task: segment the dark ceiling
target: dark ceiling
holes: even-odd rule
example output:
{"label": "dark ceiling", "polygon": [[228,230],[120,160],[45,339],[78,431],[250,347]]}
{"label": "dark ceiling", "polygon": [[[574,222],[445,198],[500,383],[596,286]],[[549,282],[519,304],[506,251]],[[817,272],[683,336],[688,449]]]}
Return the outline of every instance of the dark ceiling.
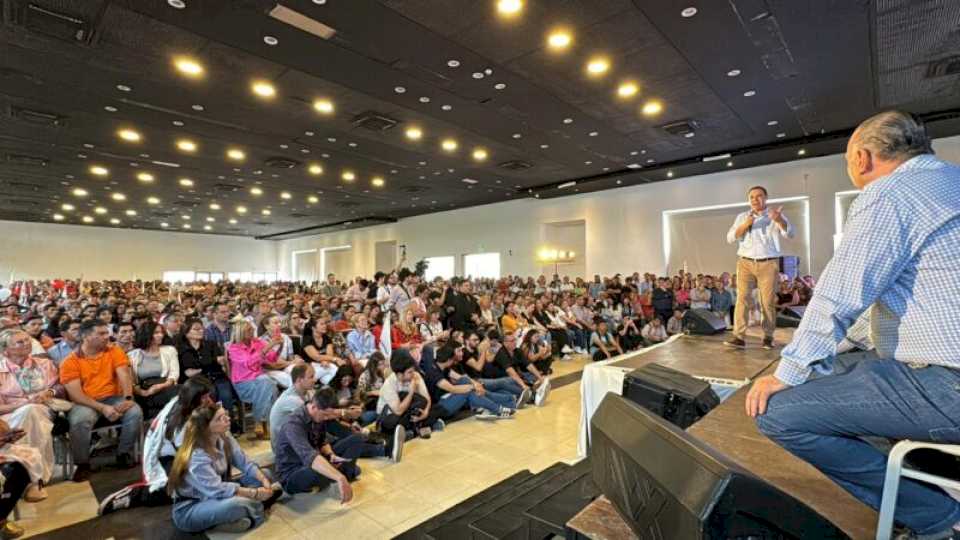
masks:
{"label": "dark ceiling", "polygon": [[[508,17],[498,13],[498,0],[124,0],[2,0],[0,43],[0,219],[83,224],[86,215],[93,225],[191,231],[274,238],[377,224],[415,215],[531,196],[554,197],[839,152],[850,129],[869,114],[898,106],[924,116],[936,135],[959,134],[960,2],[949,0],[522,0],[520,11]],[[547,48],[547,36],[559,26],[568,30],[573,41],[563,52]],[[174,68],[174,58],[195,59],[204,69],[201,77],[188,77]],[[610,69],[601,77],[588,77],[584,64],[598,54],[609,59]],[[254,79],[272,82],[277,96],[264,100],[250,92]],[[637,82],[640,91],[630,99],[619,98],[616,90],[625,79]],[[316,99],[331,100],[335,112],[323,115],[312,108]],[[117,136],[120,129],[136,129],[142,140],[130,143]],[[653,100],[663,104],[660,114],[643,115],[640,108]],[[180,138],[196,142],[192,154],[175,147]],[[440,149],[445,137],[459,142],[455,153]],[[243,150],[243,161],[228,159],[227,149]],[[405,136],[411,126],[422,130],[419,142]],[[94,165],[108,169],[107,177],[90,174]],[[477,147],[488,152],[483,162],[472,158]],[[136,179],[143,171],[154,175],[150,184]],[[311,175],[309,165],[322,165],[323,175]]]}

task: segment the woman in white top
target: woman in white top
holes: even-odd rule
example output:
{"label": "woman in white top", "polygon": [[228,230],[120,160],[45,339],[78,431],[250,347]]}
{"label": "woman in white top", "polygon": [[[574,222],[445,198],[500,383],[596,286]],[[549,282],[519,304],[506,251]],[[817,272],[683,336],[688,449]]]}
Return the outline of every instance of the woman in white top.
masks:
{"label": "woman in white top", "polygon": [[427,320],[419,324],[419,331],[423,345],[432,345],[439,346],[449,338],[449,331],[444,330],[440,321],[440,316],[441,312],[439,308],[430,308],[427,313]]}
{"label": "woman in white top", "polygon": [[[301,357],[295,354],[292,338],[282,332],[282,320],[279,315],[273,314],[263,318],[260,338],[267,346],[266,353],[272,349],[277,350],[278,354],[274,362],[265,365],[265,373],[283,387],[288,388],[293,384],[290,374],[295,364],[304,361]],[[282,340],[282,344],[270,347],[271,340],[278,335]]]}
{"label": "woman in white top", "polygon": [[703,281],[699,281],[696,288],[690,291],[690,307],[693,309],[710,309],[711,292],[705,288]]}
{"label": "woman in white top", "polygon": [[134,377],[134,395],[144,414],[144,419],[150,419],[156,416],[167,403],[177,395],[180,373],[178,355],[176,347],[161,344],[166,336],[164,327],[148,319],[137,330],[134,341],[134,348],[127,353]]}

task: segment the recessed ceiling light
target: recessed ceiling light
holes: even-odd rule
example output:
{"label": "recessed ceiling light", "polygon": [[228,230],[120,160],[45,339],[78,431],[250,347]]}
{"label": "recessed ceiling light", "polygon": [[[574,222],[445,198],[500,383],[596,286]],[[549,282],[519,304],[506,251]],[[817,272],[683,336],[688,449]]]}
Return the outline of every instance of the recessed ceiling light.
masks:
{"label": "recessed ceiling light", "polygon": [[500,14],[508,17],[517,15],[523,9],[523,0],[498,0],[497,5],[497,9]]}
{"label": "recessed ceiling light", "polygon": [[271,210],[265,208],[261,210],[261,214],[265,216],[268,216],[272,214]]}
{"label": "recessed ceiling light", "polygon": [[778,121],[776,120],[770,120],[772,121],[768,121],[767,124],[769,126],[774,126],[778,125]]}
{"label": "recessed ceiling light", "polygon": [[430,98],[426,96],[423,96],[419,98],[419,102],[424,103],[428,103],[432,100]]}
{"label": "recessed ceiling light", "polygon": [[207,216],[209,217],[206,217],[206,221],[209,222],[215,222],[215,218],[211,216]]}
{"label": "recessed ceiling light", "polygon": [[220,210],[221,208],[221,206],[217,203],[212,203],[209,205],[209,209],[214,210]]}
{"label": "recessed ceiling light", "polygon": [[84,143],[83,146],[85,148],[92,149],[96,147],[92,144],[88,143]]}
{"label": "recessed ceiling light", "polygon": [[285,144],[281,144],[278,146],[282,149],[286,149],[289,148],[289,145]]}
{"label": "recessed ceiling light", "polygon": [[179,181],[179,185],[183,186],[184,187],[191,187],[194,185],[194,181],[192,179],[188,178],[180,178]]}
{"label": "recessed ceiling light", "polygon": [[238,223],[237,219],[231,218],[229,220],[229,223],[234,225]]}
{"label": "recessed ceiling light", "polygon": [[455,151],[457,149],[458,145],[457,141],[453,139],[447,138],[449,139],[444,139],[441,143],[441,147],[444,151],[451,152]]}
{"label": "recessed ceiling light", "polygon": [[311,137],[315,135],[316,134],[312,131],[305,131],[304,134]]}
{"label": "recessed ceiling light", "polygon": [[472,77],[475,79],[482,79],[483,77],[483,72],[481,71],[474,71]]}
{"label": "recessed ceiling light", "polygon": [[493,70],[490,68],[485,68],[484,71],[485,75],[490,76],[493,74]]}
{"label": "recessed ceiling light", "polygon": [[422,130],[418,127],[412,126],[405,129],[405,134],[407,138],[413,140],[417,140],[421,139],[422,135]]}
{"label": "recessed ceiling light", "polygon": [[593,137],[599,136],[598,135],[599,133],[595,131],[593,131],[589,133],[588,136]]}
{"label": "recessed ceiling light", "polygon": [[338,140],[334,137],[328,137],[327,140],[332,143],[337,141]]}
{"label": "recessed ceiling light", "polygon": [[379,177],[375,177],[371,180],[371,184],[375,187],[382,187],[386,184],[383,178],[378,176]]}
{"label": "recessed ceiling light", "polygon": [[185,229],[191,229],[192,226],[190,224],[184,223],[186,224],[182,224],[182,228]]}
{"label": "recessed ceiling light", "polygon": [[147,183],[153,182],[155,178],[151,173],[145,172],[141,172],[136,175],[136,177],[139,181]]}
{"label": "recessed ceiling light", "polygon": [[756,91],[754,90],[747,90],[749,91],[745,91],[743,94],[744,97],[752,97],[756,95]]}
{"label": "recessed ceiling light", "polygon": [[323,174],[323,167],[315,163],[314,164],[310,166],[307,170],[311,174],[315,176]]}
{"label": "recessed ceiling light", "polygon": [[94,175],[99,176],[106,176],[109,174],[109,170],[103,166],[96,165],[89,167],[89,172]]}
{"label": "recessed ceiling light", "polygon": [[400,94],[402,94],[406,92],[406,88],[402,86],[396,86],[394,89],[395,93]]}
{"label": "recessed ceiling light", "polygon": [[182,0],[167,0],[167,3],[172,7],[176,9],[183,9],[186,7],[186,3]]}
{"label": "recessed ceiling light", "polygon": [[111,106],[105,106],[104,109],[105,111],[110,112],[116,112],[119,110],[115,107]]}
{"label": "recessed ceiling light", "polygon": [[460,61],[453,59],[447,61],[447,66],[453,68],[459,67],[460,65]]}
{"label": "recessed ceiling light", "polygon": [[243,161],[246,156],[244,151],[236,148],[232,148],[227,150],[226,154],[228,158],[237,161]]}
{"label": "recessed ceiling light", "polygon": [[253,187],[249,190],[252,195],[253,195],[257,196],[262,195],[263,192],[261,188],[257,187]]}
{"label": "recessed ceiling light", "polygon": [[170,226],[169,225],[167,222],[161,222],[160,225],[162,228],[166,228]]}
{"label": "recessed ceiling light", "polygon": [[119,84],[115,86],[118,90],[126,92],[131,92],[132,88],[126,85],[122,84]]}
{"label": "recessed ceiling light", "polygon": [[317,99],[313,102],[313,106],[316,111],[325,114],[332,114],[334,111],[334,106],[333,102],[328,99]]}
{"label": "recessed ceiling light", "polygon": [[317,196],[313,195],[309,196],[308,195],[307,201],[308,199],[308,203],[315,204],[319,202],[319,198]]}
{"label": "recessed ceiling light", "polygon": [[591,165],[592,163],[593,162],[589,160],[584,162],[585,165]]}
{"label": "recessed ceiling light", "polygon": [[146,199],[146,202],[151,205],[157,205],[161,202],[159,198],[151,196]]}
{"label": "recessed ceiling light", "polygon": [[732,69],[727,72],[727,76],[730,77],[736,77],[740,75],[741,74],[741,70],[737,69]]}
{"label": "recessed ceiling light", "polygon": [[204,225],[203,229],[206,231],[210,231],[212,230],[212,226],[210,225]]}
{"label": "recessed ceiling light", "polygon": [[122,193],[116,192],[111,194],[111,198],[116,201],[126,201],[126,196]]}
{"label": "recessed ceiling light", "polygon": [[572,124],[573,122],[573,118],[564,118],[563,121],[564,124]]}
{"label": "recessed ceiling light", "polygon": [[514,133],[511,138],[518,139],[522,138],[522,134],[518,133]]}
{"label": "recessed ceiling light", "polygon": [[278,39],[273,36],[267,35],[263,37],[263,39],[264,43],[270,46],[274,46],[278,44]]}
{"label": "recessed ceiling light", "polygon": [[681,12],[681,16],[685,18],[689,18],[694,16],[696,15],[698,11],[696,7],[690,7],[684,8]]}
{"label": "recessed ceiling light", "polygon": [[802,156],[806,154],[806,150],[805,149],[801,149],[797,151],[798,155]]}
{"label": "recessed ceiling light", "polygon": [[252,82],[251,87],[252,92],[259,97],[266,98],[272,98],[276,95],[276,91],[273,85],[269,82],[260,80]]}
{"label": "recessed ceiling light", "polygon": [[668,171],[667,176],[668,178],[672,178],[674,175],[673,171]]}
{"label": "recessed ceiling light", "polygon": [[96,207],[95,209],[94,207],[94,212],[99,215],[102,215],[107,214],[108,210],[106,208],[102,207]]}
{"label": "recessed ceiling light", "polygon": [[90,216],[84,216],[83,215],[82,220],[84,223],[92,223],[94,222],[94,218]]}
{"label": "recessed ceiling light", "polygon": [[186,214],[184,214],[180,217],[184,220],[190,220],[191,218],[191,216]]}
{"label": "recessed ceiling light", "polygon": [[185,125],[183,121],[178,120],[174,120],[173,122],[172,120],[172,124],[178,127],[182,127]]}
{"label": "recessed ceiling light", "polygon": [[292,198],[292,196],[289,192],[283,191],[285,192],[281,192],[280,197],[283,199],[288,200]]}
{"label": "recessed ceiling light", "polygon": [[541,149],[545,149],[549,148],[549,145],[547,144],[541,144],[540,147]]}
{"label": "recessed ceiling light", "polygon": [[501,90],[505,89],[507,85],[504,83],[498,83],[494,85],[494,88],[497,90]]}
{"label": "recessed ceiling light", "polygon": [[195,104],[191,106],[192,109],[197,111],[201,111],[205,110],[204,106],[199,104]]}
{"label": "recessed ceiling light", "polygon": [[348,181],[349,182],[355,180],[355,175],[356,174],[351,171],[348,170],[343,172],[341,176],[344,181]]}
{"label": "recessed ceiling light", "polygon": [[648,116],[654,116],[662,112],[663,106],[661,102],[656,100],[652,100],[647,102],[642,106],[641,111],[643,115]]}
{"label": "recessed ceiling light", "polygon": [[638,85],[632,81],[623,82],[618,88],[617,91],[618,96],[622,98],[629,98],[634,96],[638,93],[639,89]]}
{"label": "recessed ceiling light", "polygon": [[76,188],[72,190],[72,194],[77,197],[85,197],[89,194],[88,193],[85,189],[80,188]]}
{"label": "recessed ceiling light", "polygon": [[445,104],[441,106],[441,109],[445,111],[449,111],[452,110],[452,106],[448,104]]}
{"label": "recessed ceiling light", "polygon": [[472,156],[475,161],[482,161],[486,160],[488,156],[488,151],[483,148],[477,148],[473,150]]}
{"label": "recessed ceiling light", "polygon": [[65,218],[62,214],[56,213],[52,216],[55,221],[61,221],[65,219]]}
{"label": "recessed ceiling light", "polygon": [[731,167],[735,164],[731,161],[728,161],[726,165],[728,166],[726,167]]}
{"label": "recessed ceiling light", "polygon": [[181,139],[176,142],[176,147],[180,150],[186,152],[195,152],[197,148],[197,144],[193,141],[188,139]]}
{"label": "recessed ceiling light", "polygon": [[781,132],[782,133],[777,133],[776,136],[778,138],[783,138],[787,135],[786,134]]}
{"label": "recessed ceiling light", "polygon": [[589,75],[596,77],[603,75],[609,70],[610,64],[608,59],[604,57],[594,57],[588,61],[586,68]]}
{"label": "recessed ceiling light", "polygon": [[248,211],[246,207],[244,206],[237,206],[236,208],[236,212],[240,214],[244,214]]}
{"label": "recessed ceiling light", "polygon": [[136,210],[130,209],[129,209],[125,211],[125,214],[128,216],[136,216],[137,214]]}
{"label": "recessed ceiling light", "polygon": [[62,204],[60,208],[64,211],[72,211],[75,209],[74,205],[70,204],[66,203],[68,204]]}
{"label": "recessed ceiling light", "polygon": [[619,178],[616,182],[617,185],[621,185],[622,184],[622,180],[619,180]]}
{"label": "recessed ceiling light", "polygon": [[547,38],[547,44],[550,49],[557,50],[564,50],[572,43],[572,36],[567,30],[557,29],[550,33]]}
{"label": "recessed ceiling light", "polygon": [[190,77],[201,77],[204,73],[204,67],[199,62],[192,58],[184,56],[174,57],[173,63],[175,68],[181,73]]}

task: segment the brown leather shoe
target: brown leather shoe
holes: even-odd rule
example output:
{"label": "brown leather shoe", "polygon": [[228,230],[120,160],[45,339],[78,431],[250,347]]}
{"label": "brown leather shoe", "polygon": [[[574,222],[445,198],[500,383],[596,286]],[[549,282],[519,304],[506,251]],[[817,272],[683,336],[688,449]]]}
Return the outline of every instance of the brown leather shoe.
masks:
{"label": "brown leather shoe", "polygon": [[744,340],[737,338],[733,337],[726,341],[724,341],[724,345],[736,348],[742,349],[746,348],[746,344]]}

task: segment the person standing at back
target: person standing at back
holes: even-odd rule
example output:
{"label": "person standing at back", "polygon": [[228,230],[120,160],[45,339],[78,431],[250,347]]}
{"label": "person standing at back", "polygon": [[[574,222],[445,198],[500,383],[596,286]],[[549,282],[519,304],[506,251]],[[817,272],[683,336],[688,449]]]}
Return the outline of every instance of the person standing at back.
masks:
{"label": "person standing at back", "polygon": [[737,295],[735,308],[733,337],[724,343],[730,346],[744,348],[749,308],[748,297],[753,287],[758,288],[759,294],[762,328],[764,333],[763,344],[764,349],[772,349],[776,319],[775,300],[775,290],[779,273],[780,237],[793,238],[795,232],[792,225],[783,213],[783,207],[769,208],[766,203],[768,195],[765,187],[755,186],[748,190],[749,210],[739,214],[727,234],[727,243],[738,243],[737,280]]}

